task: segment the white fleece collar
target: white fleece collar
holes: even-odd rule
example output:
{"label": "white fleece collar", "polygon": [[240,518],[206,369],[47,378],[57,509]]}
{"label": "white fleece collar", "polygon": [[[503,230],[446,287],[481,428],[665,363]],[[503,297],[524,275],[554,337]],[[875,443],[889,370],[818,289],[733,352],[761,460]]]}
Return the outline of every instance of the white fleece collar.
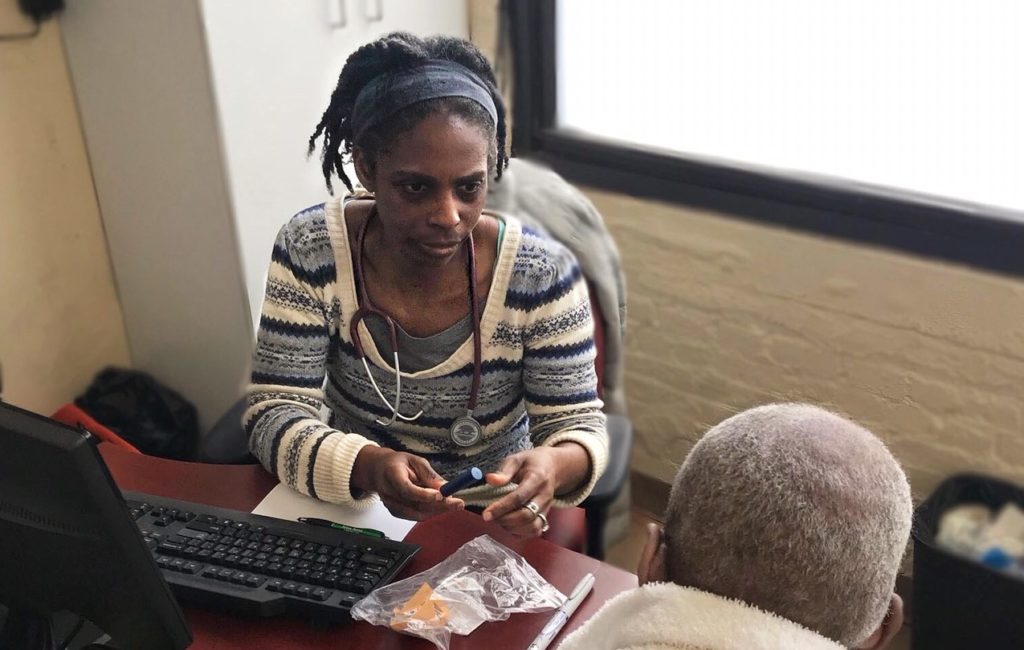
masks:
{"label": "white fleece collar", "polygon": [[796,623],[738,601],[730,600],[691,588],[668,583],[654,583],[622,593],[605,603],[595,616],[566,638],[557,650],[685,649],[698,650],[845,650],[842,646]]}

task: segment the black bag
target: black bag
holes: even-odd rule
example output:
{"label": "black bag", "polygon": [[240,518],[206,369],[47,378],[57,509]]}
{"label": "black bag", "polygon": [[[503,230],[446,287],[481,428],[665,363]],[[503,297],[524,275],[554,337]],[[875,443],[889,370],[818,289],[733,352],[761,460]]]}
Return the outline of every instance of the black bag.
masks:
{"label": "black bag", "polygon": [[197,412],[194,406],[178,393],[164,386],[148,374],[138,371],[108,367],[97,375],[84,394],[75,399],[75,404],[101,423],[135,446],[145,454],[175,459],[190,460],[194,458],[199,432]]}

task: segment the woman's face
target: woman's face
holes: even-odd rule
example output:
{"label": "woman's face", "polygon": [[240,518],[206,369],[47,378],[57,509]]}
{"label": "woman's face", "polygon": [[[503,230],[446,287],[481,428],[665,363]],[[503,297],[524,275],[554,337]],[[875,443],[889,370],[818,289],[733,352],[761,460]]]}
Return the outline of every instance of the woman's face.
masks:
{"label": "woman's face", "polygon": [[364,187],[375,194],[378,213],[387,242],[403,255],[422,263],[437,264],[447,262],[460,251],[460,246],[479,221],[487,193],[489,138],[479,127],[456,115],[436,113],[425,118],[409,131],[394,138],[389,147],[381,151],[373,167],[358,148],[353,152],[357,174]]}

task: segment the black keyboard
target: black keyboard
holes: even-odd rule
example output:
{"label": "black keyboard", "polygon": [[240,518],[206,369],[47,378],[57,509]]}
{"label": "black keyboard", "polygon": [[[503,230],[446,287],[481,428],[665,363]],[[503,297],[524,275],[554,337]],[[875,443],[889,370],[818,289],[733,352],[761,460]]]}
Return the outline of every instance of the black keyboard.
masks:
{"label": "black keyboard", "polygon": [[129,491],[123,492],[127,505],[171,590],[184,603],[258,616],[295,615],[317,621],[346,621],[352,606],[372,590],[391,581],[419,550],[419,546],[247,513]]}

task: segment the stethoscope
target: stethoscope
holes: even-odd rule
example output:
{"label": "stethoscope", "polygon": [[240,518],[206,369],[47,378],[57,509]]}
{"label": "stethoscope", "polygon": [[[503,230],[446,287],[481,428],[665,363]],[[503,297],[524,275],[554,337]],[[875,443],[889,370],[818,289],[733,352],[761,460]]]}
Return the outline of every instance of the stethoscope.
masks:
{"label": "stethoscope", "polygon": [[[359,307],[353,315],[350,325],[350,334],[353,345],[373,388],[384,405],[392,411],[388,419],[377,418],[375,423],[386,428],[399,419],[412,423],[425,413],[421,408],[415,415],[409,416],[400,413],[401,399],[401,383],[396,326],[390,316],[375,307],[368,297],[365,287],[362,258],[364,242],[369,222],[377,213],[374,205],[361,226],[354,246],[355,260],[355,280],[359,303]],[[476,407],[481,379],[482,352],[479,308],[477,298],[475,250],[471,232],[467,241],[467,270],[469,278],[469,292],[473,330],[473,341],[474,355],[472,385],[466,415],[456,418],[449,427],[449,435],[455,444],[466,448],[476,444],[482,436],[482,427],[472,414]],[[359,323],[368,316],[379,317],[386,325],[393,358],[396,389],[394,405],[386,398],[373,377],[362,345],[358,328]]]}

